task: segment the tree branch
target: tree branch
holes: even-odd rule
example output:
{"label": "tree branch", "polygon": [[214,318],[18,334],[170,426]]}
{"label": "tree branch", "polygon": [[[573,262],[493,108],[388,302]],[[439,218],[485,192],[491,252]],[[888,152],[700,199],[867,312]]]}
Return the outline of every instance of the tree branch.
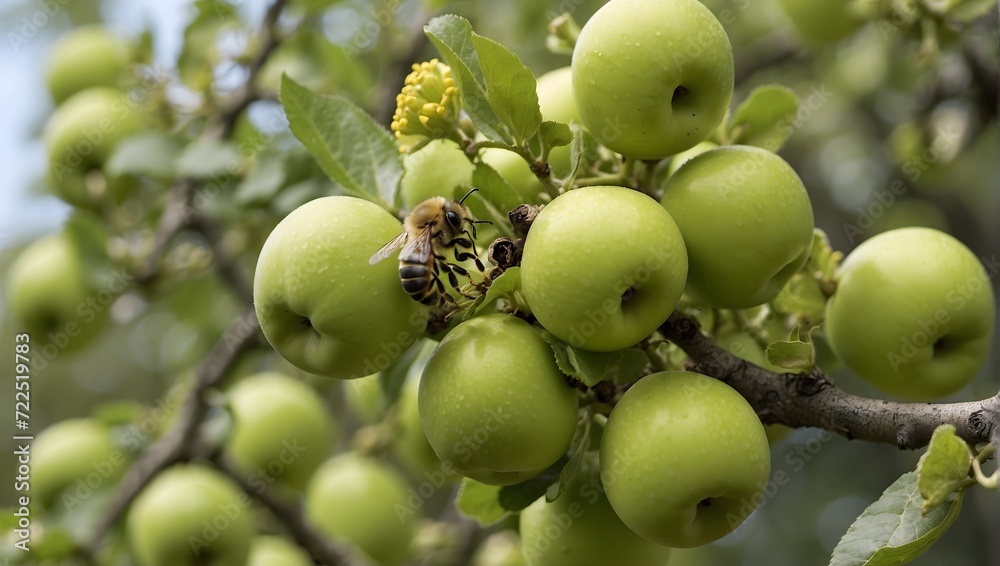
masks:
{"label": "tree branch", "polygon": [[167,433],[145,451],[130,468],[118,487],[115,498],[97,522],[89,546],[95,555],[107,533],[146,485],[162,470],[187,458],[187,452],[195,443],[200,426],[208,410],[204,397],[205,391],[219,383],[242,354],[254,344],[259,330],[259,323],[252,308],[248,308],[216,343],[208,355],[196,370],[193,384],[180,409],[177,421]]}
{"label": "tree branch", "polygon": [[334,543],[316,531],[305,520],[301,505],[284,501],[273,495],[268,489],[260,490],[250,483],[246,475],[237,470],[227,458],[220,453],[215,455],[211,460],[214,465],[238,484],[246,494],[257,499],[277,518],[286,526],[295,542],[307,551],[315,562],[329,566],[360,566],[360,562],[346,549]]}
{"label": "tree branch", "polygon": [[818,367],[810,374],[779,374],[766,370],[739,358],[718,346],[707,336],[701,333],[697,321],[676,310],[659,330],[683,350],[695,363],[693,370],[716,378],[728,384],[744,396],[766,424],[778,423],[794,427],[815,427],[827,430],[848,438],[896,445],[901,449],[916,449],[927,445],[935,429],[942,424],[953,424],[959,436],[972,443],[1000,443],[1000,394],[981,401],[946,404],[892,402],[853,395],[840,389]]}
{"label": "tree branch", "polygon": [[252,286],[240,266],[222,247],[223,233],[216,219],[201,215],[193,219],[192,226],[200,232],[211,245],[213,252],[213,260],[220,275],[245,306],[251,306],[253,302]]}

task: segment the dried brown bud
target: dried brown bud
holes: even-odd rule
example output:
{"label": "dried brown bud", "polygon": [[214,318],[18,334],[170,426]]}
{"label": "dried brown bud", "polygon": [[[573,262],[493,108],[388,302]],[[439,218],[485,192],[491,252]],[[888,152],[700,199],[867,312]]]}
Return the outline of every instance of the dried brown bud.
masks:
{"label": "dried brown bud", "polygon": [[493,241],[489,247],[487,255],[488,261],[502,271],[520,264],[522,250],[523,248],[523,240],[512,241],[504,236]]}
{"label": "dried brown bud", "polygon": [[531,225],[541,210],[543,206],[523,204],[510,211],[508,215],[510,221],[516,233],[522,237],[526,237]]}

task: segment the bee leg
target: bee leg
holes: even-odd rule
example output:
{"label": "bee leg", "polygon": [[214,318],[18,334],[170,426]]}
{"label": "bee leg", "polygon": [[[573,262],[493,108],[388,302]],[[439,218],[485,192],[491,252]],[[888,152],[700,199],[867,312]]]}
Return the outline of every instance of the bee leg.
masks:
{"label": "bee leg", "polygon": [[450,283],[454,288],[458,289],[459,285],[455,272],[456,269],[462,269],[458,266],[454,266],[447,263],[441,262],[441,268],[447,275]]}
{"label": "bee leg", "polygon": [[485,267],[477,256],[471,253],[467,252],[459,252],[456,248],[455,255],[457,261],[463,261],[471,259],[475,262],[476,267],[478,271],[483,272],[485,271]]}

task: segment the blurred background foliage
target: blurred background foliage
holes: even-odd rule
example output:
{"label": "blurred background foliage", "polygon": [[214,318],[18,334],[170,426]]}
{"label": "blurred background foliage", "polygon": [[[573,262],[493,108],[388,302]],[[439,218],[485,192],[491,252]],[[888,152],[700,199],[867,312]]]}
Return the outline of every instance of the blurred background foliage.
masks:
{"label": "blurred background foliage", "polygon": [[[62,225],[71,210],[51,195],[37,156],[38,138],[52,107],[45,94],[39,64],[51,42],[73,27],[104,21],[132,40],[144,87],[159,123],[172,128],[159,153],[181,151],[193,169],[215,170],[237,157],[237,180],[208,204],[221,220],[225,246],[251,274],[257,251],[272,227],[292,208],[333,189],[314,162],[290,135],[275,96],[281,72],[314,89],[347,96],[388,124],[395,96],[411,63],[435,56],[420,28],[433,15],[449,11],[468,17],[477,31],[510,47],[537,74],[569,64],[569,56],[546,50],[547,21],[566,11],[582,24],[603,2],[591,0],[524,0],[493,2],[425,0],[294,0],[287,21],[302,21],[265,67],[256,85],[264,95],[240,120],[232,143],[178,149],[198,135],[219,101],[246,78],[242,63],[255,50],[253,34],[266,6],[259,0],[177,0],[172,2],[76,0],[57,4],[56,14],[44,18],[40,0],[12,0],[0,7],[0,28],[7,39],[4,88],[16,90],[3,110],[29,125],[20,137],[8,134],[0,164],[14,175],[3,189],[9,221],[0,227],[0,264],[5,272],[23,246]],[[738,81],[734,104],[756,86],[776,82],[795,89],[803,103],[790,140],[781,152],[806,182],[818,224],[845,253],[872,235],[899,226],[931,226],[952,233],[986,260],[999,252],[1000,179],[996,107],[997,10],[956,31],[941,27],[934,32],[886,19],[867,23],[839,41],[816,43],[817,31],[796,29],[774,0],[704,0],[723,23],[733,43]],[[184,233],[165,258],[165,276],[120,295],[110,306],[112,322],[88,349],[58,356],[32,377],[32,431],[68,418],[154,406],[186,377],[239,312],[238,303],[211,267],[212,251],[198,235]],[[823,563],[854,518],[902,472],[913,468],[919,454],[832,437],[815,430],[799,430],[773,449],[773,473],[783,469],[789,481],[768,490],[766,502],[732,535],[706,548],[677,553],[676,564],[802,565]],[[956,526],[915,564],[1000,564],[1000,495],[973,489]],[[144,176],[134,198],[104,216],[108,252],[123,262],[149,243],[129,234],[151,232],[169,186],[164,176]],[[953,399],[979,399],[995,393],[1000,366],[997,348],[976,382]],[[237,376],[268,367],[299,374],[272,353],[250,356],[232,372]],[[0,330],[3,368],[12,368],[14,322],[5,314]],[[310,378],[342,414],[344,384]],[[6,479],[14,468],[12,440],[0,439],[0,466]],[[835,375],[847,391],[878,395],[843,370]],[[0,508],[14,501],[11,480],[0,485]],[[12,422],[12,401],[0,406],[0,423]],[[144,156],[139,165],[155,171],[158,155]],[[357,426],[343,426],[346,436]]]}

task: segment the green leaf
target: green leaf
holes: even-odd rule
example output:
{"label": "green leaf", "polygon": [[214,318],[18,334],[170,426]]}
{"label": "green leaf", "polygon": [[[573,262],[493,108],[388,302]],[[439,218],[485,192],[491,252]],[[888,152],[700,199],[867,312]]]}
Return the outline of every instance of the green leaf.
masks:
{"label": "green leaf", "polygon": [[242,158],[234,143],[225,141],[199,139],[185,146],[176,159],[176,175],[206,179],[214,176],[233,175],[239,173],[242,168]]}
{"label": "green leaf", "polygon": [[573,142],[574,134],[568,125],[564,123],[552,121],[543,121],[540,126],[538,132],[539,140],[545,155],[548,155],[552,148],[569,145]]}
{"label": "green leaf", "polygon": [[58,528],[47,528],[42,536],[37,538],[31,548],[31,552],[34,558],[39,561],[54,560],[59,560],[68,558],[76,552],[77,544],[66,530]]}
{"label": "green leaf", "polygon": [[384,403],[386,407],[392,406],[398,399],[411,368],[415,364],[420,363],[421,358],[425,358],[433,351],[435,343],[429,340],[421,340],[412,346],[396,360],[378,374],[378,379],[383,392]]}
{"label": "green leaf", "polygon": [[495,206],[504,213],[502,218],[506,219],[506,213],[522,203],[522,197],[496,170],[484,162],[480,161],[476,165],[472,178],[473,186],[479,189],[470,199],[477,198],[484,199]]}
{"label": "green leaf", "polygon": [[193,5],[199,13],[185,29],[183,46],[177,62],[180,81],[197,92],[203,92],[210,87],[214,79],[214,66],[221,62],[217,43],[221,31],[239,26],[239,13],[232,4],[223,0],[196,0]]}
{"label": "green leaf", "polygon": [[502,274],[492,281],[486,293],[479,297],[466,309],[463,320],[467,320],[475,316],[485,308],[493,304],[498,300],[520,290],[521,286],[520,281],[520,267],[513,267],[506,269]]}
{"label": "green leaf", "polygon": [[809,262],[812,271],[818,272],[824,281],[832,281],[836,271],[843,257],[843,253],[832,249],[829,239],[823,230],[815,227],[814,231]]}
{"label": "green leaf", "polygon": [[145,411],[143,405],[136,401],[132,400],[122,400],[98,404],[91,412],[94,418],[101,423],[110,427],[118,426],[132,423],[138,421]]}
{"label": "green leaf", "polygon": [[236,189],[236,201],[241,204],[266,204],[284,186],[287,177],[284,160],[284,156],[275,154],[262,155],[253,170],[246,176]]}
{"label": "green leaf", "polygon": [[489,527],[499,522],[510,513],[500,505],[499,498],[500,486],[487,485],[468,478],[463,478],[456,499],[456,507],[465,515],[475,520],[483,527]]}
{"label": "green leaf", "polygon": [[168,179],[174,177],[176,172],[176,161],[182,149],[182,143],[174,137],[162,132],[149,132],[130,137],[117,144],[104,167],[105,172],[113,176],[131,174],[159,179]]}
{"label": "green leaf", "polygon": [[944,534],[958,516],[961,505],[961,493],[945,504],[938,507],[925,516],[921,513],[922,499],[919,492],[917,473],[912,471],[904,474],[883,493],[880,499],[868,507],[853,523],[834,550],[829,566],[893,566],[906,564],[924,552]]}
{"label": "green leaf", "polygon": [[508,128],[513,135],[514,141],[519,145],[523,144],[537,132],[542,120],[538,101],[536,80],[531,72],[516,55],[499,43],[483,36],[472,34],[472,39],[484,77],[487,97],[494,112]]}
{"label": "green leaf", "polygon": [[815,364],[815,347],[811,339],[811,334],[817,327],[813,326],[809,329],[804,340],[799,339],[800,327],[795,327],[789,340],[780,340],[770,344],[766,351],[768,362],[775,366],[794,371],[800,370],[807,372],[811,371]]}
{"label": "green leaf", "polygon": [[522,510],[541,497],[545,495],[548,489],[559,477],[562,469],[569,462],[569,458],[564,454],[557,461],[544,471],[522,483],[501,487],[498,498],[500,504],[505,510],[517,512]]}
{"label": "green leaf", "polygon": [[969,476],[972,454],[966,442],[955,435],[954,425],[940,425],[934,432],[927,451],[921,456],[917,468],[919,479],[918,483],[921,496],[925,499],[922,510],[925,515],[932,509],[944,503],[951,494],[962,490],[970,486],[972,481]]}
{"label": "green leaf", "polygon": [[326,174],[340,185],[347,194],[372,201],[390,210],[394,208],[398,184],[404,172],[399,152],[389,132],[376,123],[366,112],[345,98],[314,93],[283,75],[279,98],[289,121],[291,131],[310,151]]}
{"label": "green leaf", "polygon": [[459,88],[463,107],[475,125],[488,139],[499,140],[509,143],[513,141],[503,122],[495,113],[487,96],[483,74],[479,64],[478,56],[472,42],[473,34],[471,24],[463,18],[453,15],[444,15],[432,19],[424,28],[425,33],[451,69]]}
{"label": "green leaf", "polygon": [[572,454],[560,473],[558,481],[553,484],[546,493],[546,500],[550,502],[558,498],[573,479],[579,472],[590,444],[591,430],[593,419],[593,414],[591,408],[581,411],[581,417],[570,445],[569,453]]}
{"label": "green leaf", "polygon": [[798,96],[790,89],[780,85],[765,85],[752,90],[745,101],[738,107],[730,123],[728,136],[732,144],[742,144],[756,146],[772,151],[780,149],[794,131],[792,124],[799,105]]}
{"label": "green leaf", "polygon": [[811,274],[800,272],[793,275],[783,287],[773,302],[774,309],[780,312],[797,316],[813,323],[821,323],[825,318],[825,312],[827,297],[822,291],[819,283]]}
{"label": "green leaf", "polygon": [[575,349],[545,330],[540,330],[541,337],[551,346],[560,370],[590,387],[602,381],[612,381],[616,383],[628,383],[640,377],[648,362],[646,355],[641,351],[634,349],[627,349],[611,352],[593,352]]}
{"label": "green leaf", "polygon": [[991,11],[995,11],[997,6],[996,0],[964,0],[951,8],[946,14],[949,19],[961,22],[970,22],[979,18],[985,15]]}

